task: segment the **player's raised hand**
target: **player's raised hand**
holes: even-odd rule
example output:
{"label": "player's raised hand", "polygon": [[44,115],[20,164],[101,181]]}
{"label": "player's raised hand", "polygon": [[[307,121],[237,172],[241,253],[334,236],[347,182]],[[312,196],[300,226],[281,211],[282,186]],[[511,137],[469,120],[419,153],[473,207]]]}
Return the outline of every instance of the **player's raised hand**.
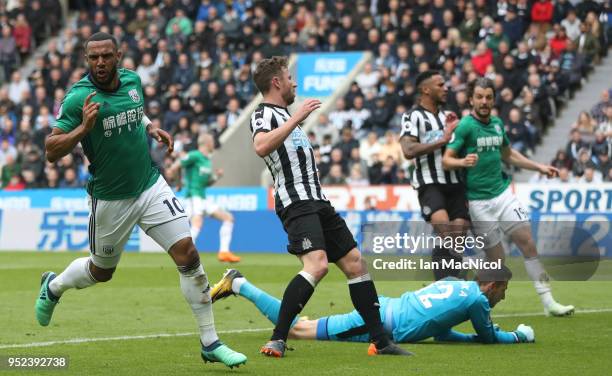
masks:
{"label": "player's raised hand", "polygon": [[447,144],[448,143],[451,142],[454,130],[455,130],[459,122],[459,120],[457,116],[454,112],[449,112],[446,117],[443,138]]}
{"label": "player's raised hand", "polygon": [[540,173],[545,175],[549,178],[553,178],[559,175],[559,170],[556,168],[552,166],[548,165],[540,165],[539,171]]}
{"label": "player's raised hand", "polygon": [[91,101],[92,97],[96,95],[96,91],[93,91],[86,97],[83,108],[83,112],[82,116],[83,120],[83,125],[87,131],[90,131],[93,127],[99,111],[100,103],[92,103]]}
{"label": "player's raised hand", "polygon": [[300,123],[306,119],[310,114],[321,106],[321,101],[317,99],[306,99],[301,105],[298,110],[295,114],[296,120]]}
{"label": "player's raised hand", "polygon": [[219,168],[215,169],[215,175],[219,178],[221,178],[224,174],[224,170],[222,168]]}
{"label": "player's raised hand", "polygon": [[478,155],[473,153],[472,154],[468,154],[463,160],[463,167],[472,167],[476,165],[478,161]]}

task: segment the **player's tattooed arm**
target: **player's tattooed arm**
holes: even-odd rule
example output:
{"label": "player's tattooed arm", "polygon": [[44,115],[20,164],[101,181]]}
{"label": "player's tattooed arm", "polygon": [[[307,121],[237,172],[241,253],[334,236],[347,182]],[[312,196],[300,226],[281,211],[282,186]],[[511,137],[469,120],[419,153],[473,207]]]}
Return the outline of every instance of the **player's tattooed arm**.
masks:
{"label": "player's tattooed arm", "polygon": [[406,136],[401,137],[400,142],[404,156],[408,159],[410,159],[431,153],[441,148],[449,142],[451,138],[444,137],[432,143],[425,144],[418,142],[417,138],[413,136]]}

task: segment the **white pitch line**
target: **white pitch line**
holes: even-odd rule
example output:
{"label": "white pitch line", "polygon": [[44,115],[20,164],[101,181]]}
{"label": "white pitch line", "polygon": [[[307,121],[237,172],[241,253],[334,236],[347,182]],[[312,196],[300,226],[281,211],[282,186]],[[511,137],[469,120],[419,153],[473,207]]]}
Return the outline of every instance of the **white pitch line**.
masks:
{"label": "white pitch line", "polygon": [[[533,312],[531,313],[518,313],[506,314],[492,315],[492,318],[499,318],[522,317],[545,316],[544,312]],[[575,313],[580,314],[599,313],[612,312],[612,308],[604,308],[600,309],[594,309],[576,310]]]}
{"label": "white pitch line", "polygon": [[[76,338],[72,339],[42,342],[37,342],[21,344],[14,344],[0,345],[0,349],[19,348],[46,347],[61,344],[72,344],[109,341],[119,341],[143,339],[180,337],[187,336],[197,335],[197,332],[187,332],[183,333],[163,333],[143,335],[107,337],[89,338]],[[519,313],[492,315],[493,318],[528,317],[539,316],[544,316],[544,312],[534,312],[530,313]],[[272,330],[272,328],[254,328],[250,329],[241,329],[218,331],[218,334],[233,334],[253,332],[258,332]],[[604,313],[607,312],[612,312],[612,308],[604,308],[600,309],[593,309],[577,310],[576,314]]]}
{"label": "white pitch line", "polygon": [[[163,333],[144,335],[124,336],[89,338],[76,338],[72,339],[42,342],[37,342],[22,344],[16,344],[0,345],[0,349],[17,348],[44,347],[60,344],[73,344],[94,342],[113,341],[133,340],[140,339],[177,337],[197,335],[197,332],[186,332],[182,333]],[[254,328],[250,329],[242,329],[219,331],[216,333],[221,334],[230,334],[252,332],[256,332],[272,330],[272,328]]]}

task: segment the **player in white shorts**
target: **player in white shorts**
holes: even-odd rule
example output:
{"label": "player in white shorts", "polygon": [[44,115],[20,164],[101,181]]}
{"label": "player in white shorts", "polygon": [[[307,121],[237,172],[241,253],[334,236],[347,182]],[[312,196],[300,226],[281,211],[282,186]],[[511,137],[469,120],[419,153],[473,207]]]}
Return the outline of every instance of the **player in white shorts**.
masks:
{"label": "player in white shorts", "polygon": [[504,234],[508,235],[522,252],[526,269],[540,297],[546,314],[557,316],[569,315],[574,312],[574,307],[559,304],[553,299],[548,275],[539,260],[527,213],[511,191],[510,186],[511,178],[502,170],[502,160],[518,167],[536,171],[551,177],[558,173],[554,167],[533,162],[511,148],[501,118],[491,115],[495,96],[494,82],[485,78],[477,78],[470,88],[469,98],[473,109],[471,114],[462,118],[456,129],[443,157],[443,165],[446,170],[466,168],[466,183],[470,214],[474,232],[484,238],[487,257],[494,260],[504,260],[505,255],[501,240]]}
{"label": "player in white shorts", "polygon": [[69,289],[83,289],[111,279],[126,243],[135,225],[139,226],[170,254],[179,272],[181,291],[191,308],[199,328],[200,355],[205,362],[221,362],[230,367],[246,363],[246,356],[232,350],[220,341],[215,330],[208,280],[190,235],[189,225],[185,211],[151,159],[149,151],[149,137],[167,145],[170,153],[173,148],[173,140],[168,133],[153,126],[144,114],[144,97],[140,79],[134,71],[116,68],[122,55],[114,36],[100,32],[92,35],[85,45],[89,74],[73,85],[64,99],[53,131],[45,143],[46,157],[51,163],[70,153],[79,142],[90,163],[89,170],[91,174],[87,187],[90,200],[89,238],[91,255],[73,260],[58,276],[52,270],[43,273],[38,297],[35,304],[35,316],[41,326],[48,326],[60,297]]}
{"label": "player in white shorts", "polygon": [[187,212],[191,221],[191,235],[195,242],[202,227],[204,214],[222,222],[219,232],[220,244],[217,257],[220,262],[240,262],[240,257],[232,253],[229,249],[233,232],[234,218],[232,214],[222,208],[206,197],[206,188],[211,185],[222,176],[223,171],[219,169],[214,173],[210,156],[214,150],[214,138],[208,134],[201,134],[198,138],[198,149],[190,151],[172,165],[169,172],[172,175],[176,175],[183,169],[186,188],[186,202]]}

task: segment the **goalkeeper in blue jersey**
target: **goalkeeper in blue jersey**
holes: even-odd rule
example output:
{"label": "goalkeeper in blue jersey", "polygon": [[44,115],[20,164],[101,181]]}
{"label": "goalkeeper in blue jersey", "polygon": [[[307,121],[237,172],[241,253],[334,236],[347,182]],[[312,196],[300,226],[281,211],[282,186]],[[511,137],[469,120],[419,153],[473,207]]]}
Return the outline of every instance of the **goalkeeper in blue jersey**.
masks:
{"label": "goalkeeper in blue jersey", "polygon": [[[379,297],[381,318],[385,329],[393,335],[393,340],[399,343],[416,342],[432,337],[437,341],[456,342],[474,342],[487,344],[500,343],[504,344],[534,342],[535,336],[532,328],[521,323],[515,331],[509,332],[503,331],[493,324],[490,317],[490,311],[499,302],[505,298],[505,292],[513,273],[504,265],[499,271],[494,269],[480,271],[475,281],[465,281],[452,278],[447,278],[433,283],[417,291],[405,293],[398,298]],[[313,320],[295,320],[290,332],[290,338],[362,342],[369,342],[369,336],[363,320],[356,310],[349,313],[329,316]],[[213,302],[231,295],[239,295],[249,300],[271,321],[275,324],[278,317],[281,302],[246,280],[238,270],[229,269],[211,291],[211,295]],[[467,334],[454,331],[453,327],[470,319],[476,334]],[[368,354],[373,355],[377,354],[375,348],[371,345]]]}

